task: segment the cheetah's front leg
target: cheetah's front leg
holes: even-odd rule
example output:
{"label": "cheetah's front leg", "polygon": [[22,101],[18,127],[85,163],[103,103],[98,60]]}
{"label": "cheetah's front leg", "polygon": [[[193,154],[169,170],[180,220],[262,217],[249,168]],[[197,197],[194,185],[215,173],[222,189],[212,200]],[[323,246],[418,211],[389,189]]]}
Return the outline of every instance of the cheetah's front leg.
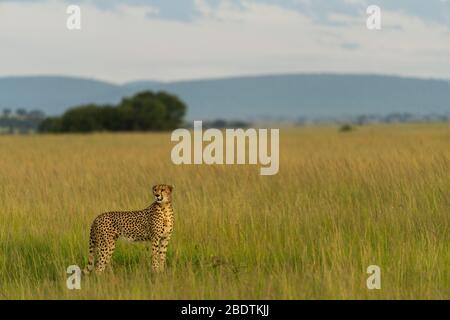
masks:
{"label": "cheetah's front leg", "polygon": [[160,270],[160,265],[159,250],[160,238],[154,238],[156,239],[152,239],[151,243],[152,247],[152,258],[151,256],[152,262],[152,271],[157,272],[161,271]]}
{"label": "cheetah's front leg", "polygon": [[159,265],[161,270],[164,270],[165,266],[166,258],[167,248],[170,238],[170,236],[166,236],[166,237],[161,238],[159,245]]}

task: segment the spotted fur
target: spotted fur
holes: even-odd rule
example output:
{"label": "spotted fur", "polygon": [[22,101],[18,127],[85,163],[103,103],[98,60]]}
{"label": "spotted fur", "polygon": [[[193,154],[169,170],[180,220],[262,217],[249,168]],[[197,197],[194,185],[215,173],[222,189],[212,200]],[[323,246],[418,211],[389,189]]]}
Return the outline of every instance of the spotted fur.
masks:
{"label": "spotted fur", "polygon": [[102,272],[109,263],[114,250],[116,242],[118,238],[124,238],[131,241],[150,241],[152,248],[152,270],[157,272],[164,270],[165,265],[167,248],[173,229],[174,221],[174,217],[171,199],[173,187],[168,185],[157,185],[153,187],[153,194],[156,200],[150,206],[142,210],[137,211],[115,212],[109,212],[101,214],[93,221],[90,232],[89,252],[88,263],[84,271],[86,275],[95,269],[96,272]]}

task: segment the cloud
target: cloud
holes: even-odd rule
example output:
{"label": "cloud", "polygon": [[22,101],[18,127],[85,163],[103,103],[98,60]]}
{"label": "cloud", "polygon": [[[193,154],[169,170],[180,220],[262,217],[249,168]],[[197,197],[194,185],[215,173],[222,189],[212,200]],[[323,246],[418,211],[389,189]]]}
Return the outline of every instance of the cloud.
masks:
{"label": "cloud", "polygon": [[[243,8],[242,3],[247,3],[278,6],[286,10],[296,11],[307,15],[320,23],[329,23],[328,16],[332,14],[355,15],[365,10],[366,7],[374,1],[366,0],[61,0],[66,3],[87,5],[96,7],[103,10],[116,10],[124,5],[129,6],[137,6],[141,7],[148,6],[158,9],[160,18],[165,19],[183,21],[192,21],[203,16],[205,12],[201,10],[214,10],[226,3],[226,5]],[[427,21],[437,22],[449,25],[450,21],[450,0],[377,0],[375,3],[385,10],[401,12],[407,15],[412,16],[419,17]],[[44,3],[50,0],[2,0],[3,3],[9,2],[34,3]]]}
{"label": "cloud", "polygon": [[[384,10],[382,14],[382,31],[368,31],[365,26],[365,11],[350,14],[344,10],[337,12],[330,12],[326,15],[327,23],[320,23],[314,15],[274,1],[193,1],[191,19],[169,19],[163,14],[164,8],[158,5],[157,1],[123,1],[105,9],[98,2],[82,1],[82,31],[68,31],[65,26],[65,1],[26,2],[9,1],[0,5],[0,42],[2,46],[0,53],[0,75],[41,74],[65,74],[92,77],[120,82],[138,79],[159,79],[168,80],[226,76],[240,74],[259,74],[293,72],[355,72],[392,73],[404,75],[443,77],[450,78],[449,58],[450,52],[450,34],[448,26],[437,21],[430,21],[395,10]],[[320,1],[296,1],[296,6],[319,5]],[[354,6],[359,3],[347,3]]]}
{"label": "cloud", "polygon": [[342,43],[341,46],[342,48],[350,50],[355,50],[361,47],[360,46],[358,43],[344,42],[346,43]]}

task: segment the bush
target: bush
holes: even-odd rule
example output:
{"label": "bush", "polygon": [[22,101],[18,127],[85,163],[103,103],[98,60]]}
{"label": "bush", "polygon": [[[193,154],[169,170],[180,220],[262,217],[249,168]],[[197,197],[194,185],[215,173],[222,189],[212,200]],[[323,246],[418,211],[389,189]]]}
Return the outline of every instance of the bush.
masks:
{"label": "bush", "polygon": [[339,128],[340,133],[341,132],[349,132],[354,130],[354,127],[352,125],[348,124],[345,124],[343,125]]}
{"label": "bush", "polygon": [[94,104],[86,105],[72,108],[67,111],[60,117],[54,117],[45,119],[39,128],[39,132],[83,132],[106,131],[151,131],[172,130],[181,126],[186,112],[186,105],[179,99],[175,96],[164,92],[159,92],[155,94],[149,91],[145,91],[137,94],[130,98],[124,98],[118,106],[98,106]]}

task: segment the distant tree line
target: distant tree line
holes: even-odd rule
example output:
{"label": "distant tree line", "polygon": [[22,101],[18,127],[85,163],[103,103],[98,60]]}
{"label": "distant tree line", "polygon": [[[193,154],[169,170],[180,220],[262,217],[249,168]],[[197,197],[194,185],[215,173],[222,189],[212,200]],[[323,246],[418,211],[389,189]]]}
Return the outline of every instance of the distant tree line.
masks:
{"label": "distant tree line", "polygon": [[[247,128],[251,126],[252,125],[251,123],[246,121],[235,120],[215,119],[217,120],[203,121],[202,126],[205,129],[214,128],[218,129],[237,128]],[[193,122],[188,128],[193,128]]]}
{"label": "distant tree line", "polygon": [[45,119],[39,127],[39,132],[46,133],[59,133],[82,132],[84,133],[98,131],[156,131],[171,130],[182,126],[187,107],[178,97],[165,92],[160,92],[154,93],[150,91],[146,91],[137,94],[129,98],[125,98],[117,105],[98,105],[92,104],[75,107],[68,110],[60,117],[50,117]]}
{"label": "distant tree line", "polygon": [[0,119],[0,133],[26,133],[35,132],[38,128],[41,123],[45,118],[45,114],[40,110],[35,110],[27,111],[26,109],[20,108],[14,111],[10,108],[5,108],[1,110]]}
{"label": "distant tree line", "polygon": [[431,122],[450,122],[450,112],[446,112],[448,113],[436,114],[437,113],[417,115],[409,113],[391,113],[383,115],[364,115],[341,117],[328,117],[312,118],[302,117],[298,119],[296,123],[297,125],[320,124],[328,124],[361,125],[379,123],[408,123]]}

